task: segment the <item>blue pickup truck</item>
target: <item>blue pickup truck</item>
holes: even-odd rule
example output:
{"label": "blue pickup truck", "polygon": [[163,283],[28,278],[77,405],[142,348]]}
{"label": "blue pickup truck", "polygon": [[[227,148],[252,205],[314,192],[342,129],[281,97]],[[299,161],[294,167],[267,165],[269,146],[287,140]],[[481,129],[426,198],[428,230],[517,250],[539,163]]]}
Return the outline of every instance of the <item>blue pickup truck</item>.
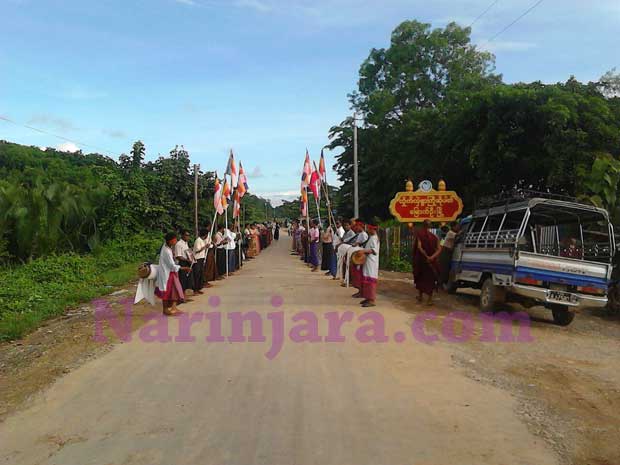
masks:
{"label": "blue pickup truck", "polygon": [[574,201],[538,194],[499,200],[475,211],[465,224],[454,248],[448,290],[454,292],[463,286],[481,289],[480,306],[482,311],[492,312],[505,301],[517,301],[525,306],[542,305],[550,309],[556,324],[566,326],[573,321],[575,307],[605,307],[608,301],[607,294],[612,272],[612,264],[616,248],[612,225],[606,210]]}

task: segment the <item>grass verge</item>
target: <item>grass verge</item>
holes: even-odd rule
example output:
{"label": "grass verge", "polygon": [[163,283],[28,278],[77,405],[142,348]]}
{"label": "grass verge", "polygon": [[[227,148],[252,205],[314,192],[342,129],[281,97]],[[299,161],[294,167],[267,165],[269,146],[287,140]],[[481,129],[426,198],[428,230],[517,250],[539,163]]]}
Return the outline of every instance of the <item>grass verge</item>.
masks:
{"label": "grass verge", "polygon": [[45,320],[62,314],[66,309],[113,291],[115,287],[123,285],[136,276],[137,265],[143,261],[154,260],[161,244],[161,239],[153,235],[132,237],[122,241],[115,241],[107,243],[90,255],[66,254],[41,258],[24,265],[0,269],[0,341],[8,341],[20,338],[38,327]]}

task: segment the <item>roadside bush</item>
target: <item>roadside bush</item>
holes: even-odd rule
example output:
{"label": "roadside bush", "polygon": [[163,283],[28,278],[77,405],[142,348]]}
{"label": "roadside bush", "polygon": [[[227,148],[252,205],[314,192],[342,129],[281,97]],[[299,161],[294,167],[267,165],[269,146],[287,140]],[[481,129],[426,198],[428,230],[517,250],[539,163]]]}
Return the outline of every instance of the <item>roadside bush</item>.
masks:
{"label": "roadside bush", "polygon": [[114,287],[122,284],[134,278],[137,264],[143,261],[154,261],[163,240],[157,234],[129,237],[124,241],[112,241],[101,246],[90,255],[68,254],[54,255],[32,261],[24,265],[0,268],[0,341],[16,339],[37,327],[43,320],[63,313],[66,308],[112,291]]}

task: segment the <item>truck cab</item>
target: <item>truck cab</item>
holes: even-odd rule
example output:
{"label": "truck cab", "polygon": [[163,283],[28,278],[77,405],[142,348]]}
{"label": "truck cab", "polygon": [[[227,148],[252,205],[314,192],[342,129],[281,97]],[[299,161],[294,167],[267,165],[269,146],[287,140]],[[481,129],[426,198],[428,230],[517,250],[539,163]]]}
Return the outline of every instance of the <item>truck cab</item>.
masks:
{"label": "truck cab", "polygon": [[612,271],[612,262],[616,248],[612,226],[606,210],[556,196],[537,193],[533,196],[520,196],[491,202],[488,207],[476,210],[457,239],[452,260],[448,290],[453,293],[460,287],[472,287],[481,289],[480,306],[482,311],[492,312],[505,301],[517,301],[525,306],[542,305],[551,310],[556,324],[569,325],[574,317],[574,309],[582,307],[603,307],[607,305],[607,293]]}

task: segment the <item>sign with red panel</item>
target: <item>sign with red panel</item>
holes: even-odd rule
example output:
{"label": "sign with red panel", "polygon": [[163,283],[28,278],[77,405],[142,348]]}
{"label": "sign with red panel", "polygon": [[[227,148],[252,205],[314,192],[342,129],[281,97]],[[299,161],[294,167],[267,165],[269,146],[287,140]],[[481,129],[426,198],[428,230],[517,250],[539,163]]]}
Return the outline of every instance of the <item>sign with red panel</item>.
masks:
{"label": "sign with red panel", "polygon": [[[460,197],[453,191],[448,191],[444,190],[436,191],[426,184],[420,189],[416,191],[398,192],[390,204],[390,211],[395,218],[401,222],[410,223],[421,222],[425,220],[442,223],[456,220],[463,210],[463,203]],[[440,183],[440,188],[446,185]]]}

